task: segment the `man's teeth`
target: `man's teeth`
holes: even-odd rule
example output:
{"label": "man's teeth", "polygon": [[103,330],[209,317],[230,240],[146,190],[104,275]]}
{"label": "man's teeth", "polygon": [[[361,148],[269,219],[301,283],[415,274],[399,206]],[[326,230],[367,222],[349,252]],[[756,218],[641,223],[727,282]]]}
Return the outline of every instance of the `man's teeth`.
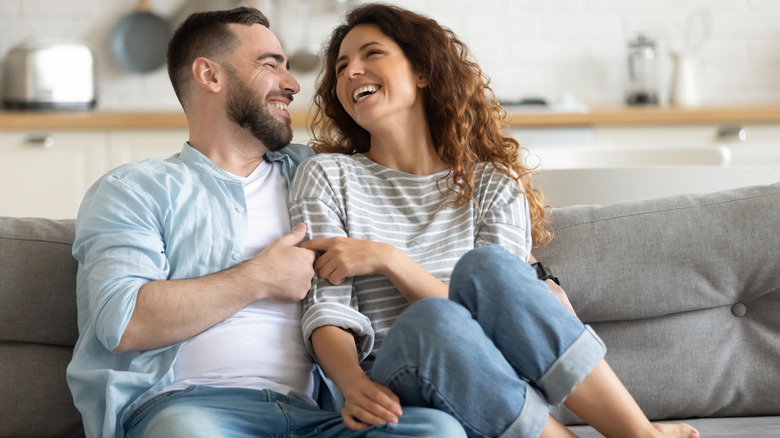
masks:
{"label": "man's teeth", "polygon": [[276,102],[276,103],[271,104],[275,107],[279,109],[287,111],[286,110],[288,109],[288,105],[283,103]]}
{"label": "man's teeth", "polygon": [[370,95],[373,94],[379,90],[379,87],[374,85],[370,85],[362,87],[355,90],[353,94],[353,98],[355,102],[357,102]]}

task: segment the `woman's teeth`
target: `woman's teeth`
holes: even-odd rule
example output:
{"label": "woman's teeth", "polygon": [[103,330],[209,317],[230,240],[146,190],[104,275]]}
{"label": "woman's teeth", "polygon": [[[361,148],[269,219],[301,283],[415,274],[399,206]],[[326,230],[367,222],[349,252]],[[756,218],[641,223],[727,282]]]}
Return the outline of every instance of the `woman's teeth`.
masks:
{"label": "woman's teeth", "polygon": [[373,85],[368,86],[360,87],[353,92],[353,101],[358,102],[364,98],[378,91],[380,87]]}

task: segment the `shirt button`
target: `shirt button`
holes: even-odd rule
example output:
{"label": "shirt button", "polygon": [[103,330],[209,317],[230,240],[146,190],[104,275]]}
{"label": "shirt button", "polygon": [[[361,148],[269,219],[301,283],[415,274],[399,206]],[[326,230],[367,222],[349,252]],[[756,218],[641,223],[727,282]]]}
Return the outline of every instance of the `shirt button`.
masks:
{"label": "shirt button", "polygon": [[239,260],[241,258],[241,254],[237,252],[235,252],[232,254],[232,258],[235,260]]}
{"label": "shirt button", "polygon": [[243,213],[245,209],[243,208],[245,207],[239,206],[235,208],[235,211],[239,213]]}

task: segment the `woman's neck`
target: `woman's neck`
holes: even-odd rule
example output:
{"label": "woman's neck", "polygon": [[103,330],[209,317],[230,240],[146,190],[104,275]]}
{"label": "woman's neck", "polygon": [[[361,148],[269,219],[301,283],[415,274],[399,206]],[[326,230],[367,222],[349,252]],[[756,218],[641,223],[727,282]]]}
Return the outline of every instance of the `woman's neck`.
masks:
{"label": "woman's neck", "polygon": [[449,168],[438,156],[427,122],[423,120],[409,121],[401,126],[393,126],[371,134],[371,143],[370,150],[364,155],[373,161],[385,167],[416,175],[429,175]]}

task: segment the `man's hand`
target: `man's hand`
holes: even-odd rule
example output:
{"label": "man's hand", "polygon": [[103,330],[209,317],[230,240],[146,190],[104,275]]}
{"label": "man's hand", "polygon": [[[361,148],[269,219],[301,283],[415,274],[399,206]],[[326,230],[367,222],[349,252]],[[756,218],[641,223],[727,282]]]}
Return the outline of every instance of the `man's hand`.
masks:
{"label": "man's hand", "polygon": [[347,389],[344,394],[345,404],[342,410],[342,417],[346,426],[353,430],[359,430],[369,426],[398,422],[398,417],[402,415],[402,411],[399,399],[390,389],[365,378],[360,379]]}
{"label": "man's hand", "polygon": [[300,247],[316,251],[320,254],[313,266],[318,272],[320,277],[328,279],[334,285],[342,284],[346,278],[360,275],[381,274],[385,275],[389,261],[397,250],[392,245],[365,240],[340,237],[332,238],[316,238],[303,243]]}
{"label": "man's hand", "polygon": [[286,235],[279,238],[263,250],[253,259],[246,262],[245,269],[249,270],[256,280],[264,284],[264,297],[275,299],[284,302],[294,302],[303,299],[311,287],[311,281],[314,275],[313,265],[316,255],[314,251],[295,246],[304,238],[306,231],[306,225],[300,222]]}

